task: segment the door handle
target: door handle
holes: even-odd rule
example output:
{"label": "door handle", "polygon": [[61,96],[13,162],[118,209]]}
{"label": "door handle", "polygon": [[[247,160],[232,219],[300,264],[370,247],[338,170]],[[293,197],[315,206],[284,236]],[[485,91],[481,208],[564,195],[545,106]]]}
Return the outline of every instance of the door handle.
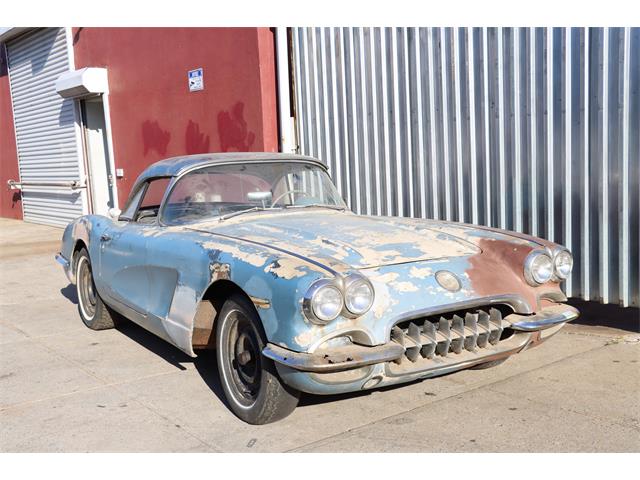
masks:
{"label": "door handle", "polygon": [[101,242],[107,242],[111,240],[111,236],[105,233],[103,233],[100,238]]}

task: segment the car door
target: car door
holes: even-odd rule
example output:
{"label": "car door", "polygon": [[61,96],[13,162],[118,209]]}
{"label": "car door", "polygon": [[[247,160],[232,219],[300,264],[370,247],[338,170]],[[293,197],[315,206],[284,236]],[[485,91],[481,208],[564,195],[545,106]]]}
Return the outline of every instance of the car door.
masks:
{"label": "car door", "polygon": [[146,317],[149,309],[150,285],[147,268],[148,258],[147,240],[157,231],[163,227],[158,226],[157,215],[162,197],[169,182],[168,177],[149,180],[137,190],[119,220],[106,228],[100,236],[100,280],[111,300],[117,302],[118,306],[125,309],[125,316]]}

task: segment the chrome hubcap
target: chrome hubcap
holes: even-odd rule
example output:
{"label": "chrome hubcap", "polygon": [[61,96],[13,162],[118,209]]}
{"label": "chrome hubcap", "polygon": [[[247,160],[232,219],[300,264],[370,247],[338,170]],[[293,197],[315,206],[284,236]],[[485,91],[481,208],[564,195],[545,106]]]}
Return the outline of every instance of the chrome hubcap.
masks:
{"label": "chrome hubcap", "polygon": [[261,376],[261,360],[257,335],[250,321],[239,311],[230,312],[229,323],[229,332],[227,345],[228,349],[227,356],[229,360],[233,386],[239,396],[238,400],[245,404],[252,404],[256,399],[259,391]]}
{"label": "chrome hubcap", "polygon": [[78,295],[81,308],[86,318],[90,320],[94,317],[96,309],[97,301],[94,282],[93,281],[91,268],[88,260],[85,256],[79,259],[77,273]]}

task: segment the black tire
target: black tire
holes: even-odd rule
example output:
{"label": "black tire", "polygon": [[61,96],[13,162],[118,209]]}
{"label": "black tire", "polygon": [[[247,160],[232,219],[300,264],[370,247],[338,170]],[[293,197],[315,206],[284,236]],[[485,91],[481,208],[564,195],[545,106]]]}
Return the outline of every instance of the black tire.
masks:
{"label": "black tire", "polygon": [[83,323],[89,328],[93,330],[101,330],[114,328],[115,322],[111,312],[101,299],[96,289],[93,278],[90,258],[86,249],[82,248],[77,254],[74,261],[76,281],[76,288],[78,300],[78,310]]}
{"label": "black tire", "polygon": [[475,370],[482,370],[495,367],[505,362],[508,358],[503,358],[505,359],[496,360],[483,363],[470,367],[470,369]]}
{"label": "black tire", "polygon": [[216,354],[220,379],[229,407],[241,419],[248,423],[256,425],[271,423],[288,416],[297,406],[300,393],[284,384],[279,377],[273,362],[261,354],[266,342],[260,319],[253,305],[242,295],[236,294],[229,297],[222,307],[216,323]]}

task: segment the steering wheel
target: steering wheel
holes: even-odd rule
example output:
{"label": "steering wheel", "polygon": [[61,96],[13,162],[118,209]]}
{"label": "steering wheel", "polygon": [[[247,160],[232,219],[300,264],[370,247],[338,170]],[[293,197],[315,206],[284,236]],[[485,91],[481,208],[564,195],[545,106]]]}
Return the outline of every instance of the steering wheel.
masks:
{"label": "steering wheel", "polygon": [[[144,223],[150,223],[149,220],[155,219],[156,216],[157,218],[157,211],[153,209],[149,209],[151,210],[145,210],[139,211],[138,216],[137,214],[136,222]],[[147,219],[146,222],[142,222],[142,220],[144,220]]]}
{"label": "steering wheel", "polygon": [[301,194],[307,197],[311,197],[310,196],[307,192],[301,190],[297,190],[291,189],[293,190],[288,190],[282,194],[278,196],[274,201],[273,199],[271,203],[272,207],[274,205],[286,195],[294,193]]}

